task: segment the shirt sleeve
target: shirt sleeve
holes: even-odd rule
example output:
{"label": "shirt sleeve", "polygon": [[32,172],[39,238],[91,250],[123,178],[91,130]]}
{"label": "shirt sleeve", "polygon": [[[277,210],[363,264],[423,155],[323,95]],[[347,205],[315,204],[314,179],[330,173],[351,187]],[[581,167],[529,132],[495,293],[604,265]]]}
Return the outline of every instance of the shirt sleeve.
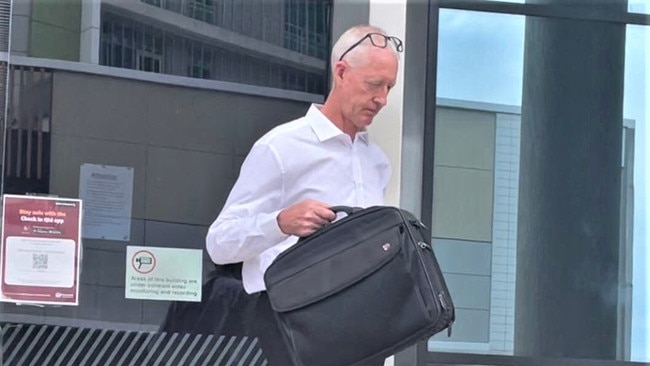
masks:
{"label": "shirt sleeve", "polygon": [[283,241],[290,236],[281,231],[277,223],[277,216],[282,209],[284,191],[283,168],[277,152],[271,146],[257,142],[253,147],[243,163],[239,176],[221,212],[209,229],[206,239],[206,250],[214,263],[223,264],[242,262],[258,255],[267,249]]}

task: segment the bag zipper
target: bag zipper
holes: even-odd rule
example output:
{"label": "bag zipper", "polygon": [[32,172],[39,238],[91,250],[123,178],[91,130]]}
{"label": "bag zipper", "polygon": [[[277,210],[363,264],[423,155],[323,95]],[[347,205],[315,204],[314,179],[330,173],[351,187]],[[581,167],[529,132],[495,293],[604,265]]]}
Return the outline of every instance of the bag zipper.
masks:
{"label": "bag zipper", "polygon": [[[438,294],[438,298],[440,303],[442,307],[445,312],[448,312],[449,310],[447,307],[447,305],[443,295],[444,293],[442,292]],[[432,250],[431,246],[423,241],[419,241],[418,244],[422,249],[429,250],[433,251]],[[448,337],[451,337],[452,330],[452,326],[454,322],[453,320],[450,320],[449,324],[447,328],[447,333]]]}
{"label": "bag zipper", "polygon": [[[438,299],[440,300],[441,305],[446,312],[448,310],[447,307],[446,303],[444,299],[443,293],[439,293],[438,295]],[[454,320],[450,320],[449,324],[447,328],[447,333],[448,337],[451,337],[452,331],[452,326],[454,322]]]}
{"label": "bag zipper", "polygon": [[[437,294],[438,299],[441,307],[443,311],[441,313],[439,317],[445,316],[445,319],[449,314],[449,309],[447,309],[446,302],[444,301],[443,292]],[[402,212],[397,209],[399,213],[402,217],[405,222],[409,222],[415,226],[422,228],[426,230],[426,226],[418,219],[414,220],[407,220],[404,216]],[[430,245],[422,241],[418,241],[417,244],[421,249],[433,251]],[[451,318],[447,327],[447,332],[449,338],[451,335],[451,329],[453,324],[453,320]],[[429,284],[431,288],[434,288],[433,282],[428,274],[425,270],[425,275]],[[418,253],[418,257],[421,263],[424,267],[424,260],[421,253]],[[407,230],[410,237],[413,242],[416,242],[412,232],[409,230]],[[435,286],[443,288],[445,286]]]}

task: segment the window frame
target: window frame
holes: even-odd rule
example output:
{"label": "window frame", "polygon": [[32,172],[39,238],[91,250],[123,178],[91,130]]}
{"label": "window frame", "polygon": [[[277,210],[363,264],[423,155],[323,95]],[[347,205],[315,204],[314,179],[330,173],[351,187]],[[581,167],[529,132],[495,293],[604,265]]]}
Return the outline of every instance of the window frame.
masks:
{"label": "window frame", "polygon": [[[569,5],[520,3],[480,0],[427,0],[427,46],[425,63],[428,67],[425,72],[425,101],[423,141],[422,178],[421,198],[423,203],[433,202],[433,192],[434,170],[429,168],[434,165],[435,136],[437,100],[437,74],[439,19],[441,9],[448,9],[538,17],[596,21],[620,23],[627,25],[635,25],[650,26],[650,15],[630,12],[606,12],[586,11],[589,5],[580,6]],[[424,340],[395,356],[395,366],[428,365],[464,365],[473,364],[501,366],[520,366],[524,365],[549,366],[617,366],[646,365],[646,363],[609,360],[595,360],[557,359],[471,353],[433,352],[428,351],[428,340]],[[433,209],[431,204],[423,204],[421,208],[421,217],[423,222],[431,222]]]}

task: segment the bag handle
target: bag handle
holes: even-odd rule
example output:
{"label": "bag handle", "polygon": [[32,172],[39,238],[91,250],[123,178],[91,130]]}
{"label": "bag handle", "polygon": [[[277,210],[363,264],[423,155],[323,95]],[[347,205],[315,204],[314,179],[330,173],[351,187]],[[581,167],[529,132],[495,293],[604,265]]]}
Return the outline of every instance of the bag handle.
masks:
{"label": "bag handle", "polygon": [[329,209],[335,213],[343,212],[348,216],[350,216],[362,210],[363,209],[359,207],[355,207],[347,206],[340,205],[338,206],[333,206],[329,208]]}
{"label": "bag handle", "polygon": [[[343,212],[344,213],[348,216],[350,216],[362,210],[364,208],[359,207],[355,207],[340,205],[336,206],[332,206],[328,208],[335,213]],[[319,232],[322,228],[321,229],[307,236],[303,237],[299,237],[298,242],[299,243]]]}
{"label": "bag handle", "polygon": [[[360,207],[342,206],[331,206],[329,209],[335,213],[344,212],[346,215],[351,216],[360,211],[364,209]],[[312,236],[322,230],[324,229],[322,228],[311,234],[306,236],[302,236],[298,238],[298,243],[300,243],[304,241],[308,238]]]}

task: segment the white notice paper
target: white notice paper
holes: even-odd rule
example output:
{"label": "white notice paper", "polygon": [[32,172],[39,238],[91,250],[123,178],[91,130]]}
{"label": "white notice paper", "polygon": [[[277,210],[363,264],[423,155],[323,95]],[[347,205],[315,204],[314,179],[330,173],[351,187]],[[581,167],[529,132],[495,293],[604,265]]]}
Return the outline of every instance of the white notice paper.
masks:
{"label": "white notice paper", "polygon": [[133,168],[91,164],[82,164],[80,171],[79,196],[84,202],[83,226],[82,233],[84,238],[129,241],[130,233],[134,172]]}
{"label": "white notice paper", "polygon": [[12,261],[7,261],[5,271],[5,282],[10,285],[52,287],[59,287],[68,288],[73,287],[75,278],[76,245],[74,241],[69,239],[14,237],[7,237],[6,242],[6,254]]}

